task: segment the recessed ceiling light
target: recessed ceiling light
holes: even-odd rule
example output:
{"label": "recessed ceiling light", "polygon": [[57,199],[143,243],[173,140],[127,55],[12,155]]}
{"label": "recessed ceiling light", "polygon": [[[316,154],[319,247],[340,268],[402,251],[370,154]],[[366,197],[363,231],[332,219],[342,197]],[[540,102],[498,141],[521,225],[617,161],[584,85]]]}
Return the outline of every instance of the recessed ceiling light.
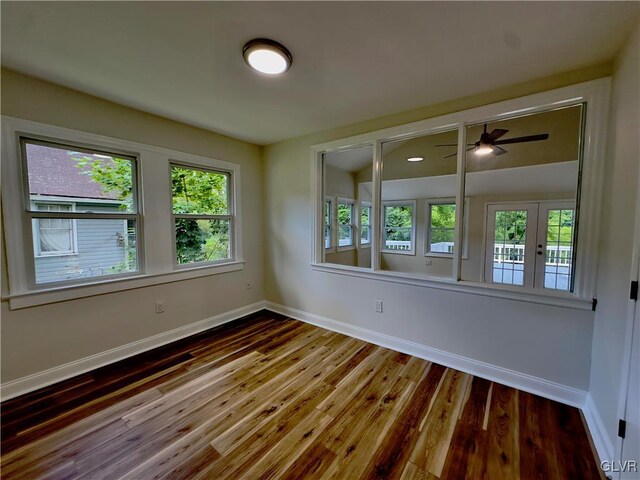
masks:
{"label": "recessed ceiling light", "polygon": [[243,56],[246,63],[253,69],[261,73],[268,75],[277,75],[285,73],[290,67],[292,63],[292,57],[290,52],[281,44],[272,40],[263,38],[259,38],[248,41],[243,48]]}
{"label": "recessed ceiling light", "polygon": [[408,160],[406,161],[411,162],[420,162],[424,160],[424,158],[422,157],[410,157],[406,159]]}

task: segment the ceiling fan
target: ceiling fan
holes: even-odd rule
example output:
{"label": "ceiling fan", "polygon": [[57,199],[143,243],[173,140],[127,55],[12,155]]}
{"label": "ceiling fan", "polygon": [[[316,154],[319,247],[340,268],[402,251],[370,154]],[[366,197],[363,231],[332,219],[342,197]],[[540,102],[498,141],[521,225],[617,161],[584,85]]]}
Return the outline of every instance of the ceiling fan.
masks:
{"label": "ceiling fan", "polygon": [[[486,155],[491,154],[495,156],[507,153],[507,151],[498,145],[512,144],[545,140],[549,138],[548,133],[497,140],[510,131],[505,129],[495,129],[487,134],[487,125],[485,122],[484,127],[484,131],[477,142],[468,144],[472,148],[468,148],[467,151],[475,150],[475,153],[479,155]],[[445,147],[457,146],[457,144],[437,144],[436,147]],[[446,158],[456,156],[457,152],[443,157]]]}

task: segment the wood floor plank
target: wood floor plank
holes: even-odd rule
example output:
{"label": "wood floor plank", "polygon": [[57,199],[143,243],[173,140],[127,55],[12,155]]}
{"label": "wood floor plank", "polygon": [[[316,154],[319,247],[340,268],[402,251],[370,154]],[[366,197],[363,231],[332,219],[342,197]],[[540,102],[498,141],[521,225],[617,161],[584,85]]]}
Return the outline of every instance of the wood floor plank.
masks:
{"label": "wood floor plank", "polygon": [[2,433],[2,479],[101,480],[114,478],[178,480],[259,478],[308,479],[446,479],[457,480],[602,478],[579,410],[413,357],[264,311],[250,316],[2,403],[1,407]]}
{"label": "wood floor plank", "polygon": [[487,441],[489,450],[487,464],[487,472],[488,478],[505,478],[520,479],[519,423],[518,398],[518,390],[495,383],[492,389],[492,399],[490,408],[488,428],[488,437]]}

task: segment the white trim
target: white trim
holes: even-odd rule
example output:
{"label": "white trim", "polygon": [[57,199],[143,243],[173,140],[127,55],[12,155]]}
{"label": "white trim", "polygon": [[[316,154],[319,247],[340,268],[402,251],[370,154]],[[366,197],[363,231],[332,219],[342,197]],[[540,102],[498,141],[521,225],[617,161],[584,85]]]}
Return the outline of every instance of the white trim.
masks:
{"label": "white trim", "polygon": [[421,358],[480,377],[547,398],[580,408],[584,405],[587,392],[527,374],[508,369],[430,347],[410,341],[307,312],[267,301],[265,305],[267,309],[305,322],[320,327],[387,348]]}
{"label": "white trim", "polygon": [[594,402],[591,394],[587,393],[583,410],[583,413],[597,453],[601,461],[605,460],[612,461],[616,459],[614,456],[614,447],[608,435],[601,416]]}
{"label": "white trim", "polygon": [[369,279],[443,290],[504,299],[583,310],[592,310],[592,301],[579,298],[566,292],[558,291],[548,291],[543,294],[538,291],[521,289],[523,287],[513,287],[466,281],[456,281],[450,278],[416,274],[409,276],[403,272],[383,271],[376,271],[366,268],[324,263],[312,263],[311,270]]}
{"label": "white trim", "polygon": [[4,401],[95,369],[141,353],[235,320],[264,309],[265,304],[264,300],[226,312],[168,331],[96,354],[55,367],[18,379],[1,384],[1,400]]}
{"label": "white trim", "polygon": [[237,271],[244,269],[244,260],[240,260],[226,263],[201,265],[182,270],[155,274],[137,275],[124,277],[120,277],[115,281],[111,279],[97,281],[76,285],[71,288],[67,286],[60,286],[44,288],[37,291],[20,294],[10,295],[2,297],[3,301],[8,300],[10,309],[12,310],[88,297],[121,291],[129,290],[201,277]]}

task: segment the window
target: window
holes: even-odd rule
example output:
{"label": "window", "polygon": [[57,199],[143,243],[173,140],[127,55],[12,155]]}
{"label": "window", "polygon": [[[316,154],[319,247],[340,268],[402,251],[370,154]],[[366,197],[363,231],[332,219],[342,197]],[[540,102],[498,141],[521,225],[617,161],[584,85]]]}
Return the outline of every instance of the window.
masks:
{"label": "window", "polygon": [[129,274],[138,271],[137,233],[138,217],[136,195],[136,161],[134,157],[27,138],[21,138],[20,143],[27,174],[27,185],[25,214],[29,222],[33,241],[32,268],[29,275],[35,285],[65,282],[80,283],[96,277]]}
{"label": "window", "polygon": [[[435,200],[427,200],[427,218],[426,247],[425,256],[431,256],[452,257],[455,243],[455,232],[456,210],[455,199],[437,199]],[[463,224],[463,245],[462,258],[467,259],[467,232],[468,228],[467,221],[468,217],[466,213]],[[468,212],[469,201],[465,199],[465,212]]]}
{"label": "window", "polygon": [[354,205],[353,200],[349,199],[339,198],[337,203],[338,229],[338,247],[354,247]]}
{"label": "window", "polygon": [[230,173],[189,166],[171,164],[172,210],[175,231],[174,242],[176,264],[180,265],[187,264],[224,261],[232,258],[231,239],[233,217],[230,199]]}
{"label": "window", "polygon": [[331,199],[325,199],[324,204],[324,240],[325,248],[329,250],[332,246],[332,228],[333,216],[332,207],[333,203]]}
{"label": "window", "polygon": [[383,237],[383,251],[388,253],[415,254],[415,202],[412,203],[400,202],[389,203],[383,204],[383,216],[384,220]]}
{"label": "window", "polygon": [[371,204],[369,203],[362,202],[360,209],[360,241],[361,245],[371,245]]}
{"label": "window", "polygon": [[[34,220],[34,247],[36,256],[74,255],[77,249],[75,230],[75,222],[70,219],[43,219]],[[73,204],[49,204],[37,203],[35,209],[38,211],[69,212],[73,210]]]}
{"label": "window", "polygon": [[[608,80],[603,79],[362,134],[312,146],[314,210],[318,216],[323,196],[341,194],[357,201],[358,246],[371,245],[370,256],[325,255],[319,216],[314,223],[313,269],[340,274],[503,297],[584,309],[595,292],[600,218],[598,214],[605,154],[606,136],[600,127],[606,124],[605,112],[609,94]],[[509,205],[491,220],[501,233],[490,230],[487,205]],[[429,258],[420,260],[414,253],[417,244]],[[363,202],[370,202],[371,210],[362,207]],[[522,229],[524,214],[529,225]]]}

